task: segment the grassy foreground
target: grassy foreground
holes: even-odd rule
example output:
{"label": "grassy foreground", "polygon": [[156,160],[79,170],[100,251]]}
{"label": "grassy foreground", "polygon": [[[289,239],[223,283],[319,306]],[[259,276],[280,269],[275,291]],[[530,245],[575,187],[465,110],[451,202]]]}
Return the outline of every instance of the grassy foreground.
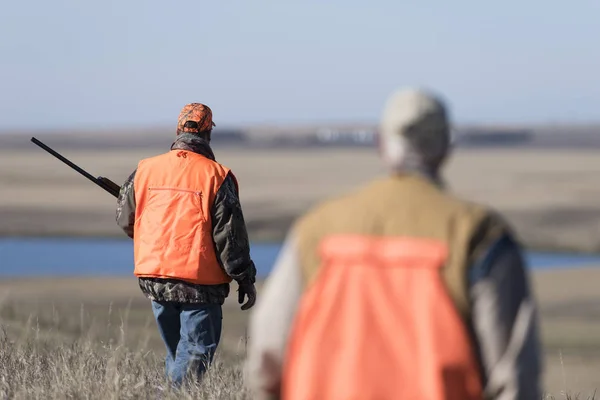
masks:
{"label": "grassy foreground", "polygon": [[15,343],[5,339],[0,340],[0,399],[151,399],[155,398],[168,399],[238,399],[249,398],[243,385],[241,361],[225,362],[219,359],[200,385],[188,385],[177,392],[164,384],[162,361],[155,353],[139,349],[134,352],[119,344],[102,346],[85,339],[69,344],[51,344],[32,338]]}
{"label": "grassy foreground", "polygon": [[188,385],[178,390],[172,389],[165,380],[164,369],[164,349],[147,303],[139,300],[106,304],[87,300],[83,303],[69,302],[58,299],[51,302],[4,302],[0,307],[0,399],[204,399],[243,399],[250,398],[243,382],[243,363],[245,347],[243,336],[237,337],[231,332],[239,321],[232,305],[226,307],[228,320],[223,322],[225,331],[214,365],[201,384]]}
{"label": "grassy foreground", "polygon": [[[20,279],[0,281],[0,399],[244,399],[251,398],[244,385],[243,364],[248,339],[246,329],[249,313],[240,310],[234,296],[230,296],[224,306],[223,335],[215,364],[201,384],[175,392],[169,391],[164,378],[164,346],[158,334],[149,303],[141,294],[134,279],[124,278],[59,278],[53,279]],[[600,326],[597,282],[600,277],[600,268],[569,271],[544,272],[533,276],[540,304],[545,357],[544,387],[547,392],[545,399],[591,399],[600,384]]]}
{"label": "grassy foreground", "polygon": [[[161,360],[154,353],[142,350],[132,351],[121,344],[99,346],[88,340],[81,340],[71,344],[54,345],[28,337],[16,344],[5,338],[0,340],[0,398],[7,399],[197,399],[251,399],[250,395],[243,384],[243,364],[241,358],[227,361],[218,359],[200,384],[187,385],[179,390],[173,390],[164,384]],[[541,399],[595,399],[595,394],[590,396],[581,396],[577,394],[563,393],[557,396],[545,393]]]}

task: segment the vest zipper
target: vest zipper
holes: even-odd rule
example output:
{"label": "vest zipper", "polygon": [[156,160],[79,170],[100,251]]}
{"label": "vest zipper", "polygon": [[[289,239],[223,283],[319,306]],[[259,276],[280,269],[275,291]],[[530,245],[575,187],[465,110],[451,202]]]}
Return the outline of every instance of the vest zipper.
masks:
{"label": "vest zipper", "polygon": [[147,189],[151,191],[154,190],[165,190],[178,191],[185,192],[194,193],[200,196],[202,196],[202,192],[197,190],[188,189],[184,189],[169,187],[165,187],[155,188],[151,187]]}

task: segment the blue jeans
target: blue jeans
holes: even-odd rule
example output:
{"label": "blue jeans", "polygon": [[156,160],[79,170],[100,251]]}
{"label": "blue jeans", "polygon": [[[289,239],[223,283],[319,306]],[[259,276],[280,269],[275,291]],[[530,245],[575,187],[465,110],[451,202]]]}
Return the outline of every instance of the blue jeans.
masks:
{"label": "blue jeans", "polygon": [[162,338],[167,348],[167,352],[165,365],[167,377],[177,386],[181,384],[189,373],[191,378],[200,379],[213,359],[216,350],[220,340],[222,325],[222,307],[217,304],[195,304],[152,301],[152,308]]}

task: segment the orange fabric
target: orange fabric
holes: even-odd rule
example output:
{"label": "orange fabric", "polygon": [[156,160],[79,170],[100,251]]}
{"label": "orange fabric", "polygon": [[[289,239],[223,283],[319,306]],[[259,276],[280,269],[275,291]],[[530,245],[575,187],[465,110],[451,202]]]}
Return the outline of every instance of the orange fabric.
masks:
{"label": "orange fabric", "polygon": [[384,400],[388,399],[465,400],[483,399],[478,367],[465,326],[446,292],[440,273],[448,254],[447,244],[436,240],[400,237],[375,238],[356,235],[342,235],[326,237],[319,246],[322,264],[315,281],[308,289],[301,301],[290,337],[282,383],[282,399],[287,400]]}
{"label": "orange fabric", "polygon": [[134,255],[135,267],[134,274],[139,277],[152,277],[180,279],[198,284],[217,284],[231,282],[231,278],[226,275],[218,262],[212,237],[211,209],[216,193],[230,170],[223,166],[196,153],[180,150],[172,150],[167,153],[140,161],[134,180],[136,211],[134,230]]}

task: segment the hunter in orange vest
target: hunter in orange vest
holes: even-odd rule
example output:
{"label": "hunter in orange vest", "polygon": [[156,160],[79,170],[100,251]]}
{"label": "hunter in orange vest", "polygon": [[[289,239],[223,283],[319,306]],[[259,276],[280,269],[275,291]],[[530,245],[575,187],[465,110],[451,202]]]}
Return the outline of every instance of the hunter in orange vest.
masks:
{"label": "hunter in orange vest", "polygon": [[210,143],[213,125],[212,112],[208,106],[198,103],[192,103],[185,106],[180,113],[175,141],[168,152],[142,160],[122,187],[118,200],[116,220],[118,224],[133,241],[135,266],[134,275],[138,277],[141,290],[150,299],[159,330],[167,348],[166,365],[167,377],[176,385],[181,384],[186,376],[200,377],[212,360],[220,339],[222,323],[222,304],[229,293],[231,280],[238,281],[238,300],[246,310],[253,306],[256,296],[254,285],[256,270],[250,255],[248,236],[238,195],[238,183],[231,170],[216,161]]}
{"label": "hunter in orange vest", "polygon": [[251,318],[247,378],[256,398],[294,400],[389,400],[394,399],[429,400],[540,399],[539,381],[541,368],[535,304],[519,245],[508,224],[491,210],[458,198],[444,190],[439,172],[450,146],[450,126],[444,102],[427,91],[408,90],[393,94],[383,114],[380,132],[380,153],[391,174],[348,194],[316,206],[293,225]]}

